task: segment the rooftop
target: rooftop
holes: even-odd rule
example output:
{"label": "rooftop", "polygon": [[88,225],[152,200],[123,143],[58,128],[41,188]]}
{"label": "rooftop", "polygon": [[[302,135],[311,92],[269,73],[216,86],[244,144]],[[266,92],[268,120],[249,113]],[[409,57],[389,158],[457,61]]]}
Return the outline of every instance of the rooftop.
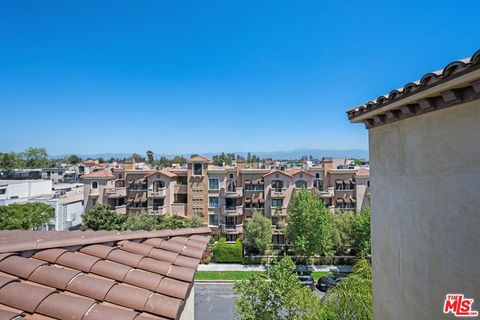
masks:
{"label": "rooftop", "polygon": [[108,319],[129,320],[178,319],[181,313],[192,286],[193,277],[209,239],[210,228],[188,229],[175,230],[110,232],[106,231],[65,231],[61,232],[43,231],[0,231],[0,319],[76,319],[81,320]]}
{"label": "rooftop", "polygon": [[[469,99],[469,95],[480,93],[480,84],[477,82],[468,83],[473,80],[466,79],[462,82],[462,77],[480,69],[480,50],[477,50],[471,57],[464,59],[451,62],[442,69],[437,71],[428,73],[422,76],[419,80],[405,84],[403,87],[393,90],[388,94],[379,97],[347,111],[348,118],[353,122],[364,121],[368,127],[370,127],[402,119],[406,117],[414,115],[460,103],[463,99]],[[400,107],[384,114],[376,112],[374,118],[366,119],[366,115],[372,113],[379,109],[389,109],[389,107]],[[440,91],[440,86],[442,91],[441,95],[442,101],[434,101],[432,94],[429,90],[435,88]],[[442,87],[447,81],[457,80],[458,84],[455,84],[453,91],[446,87]],[[460,93],[454,90],[465,89],[462,85],[466,84],[473,85],[473,89],[469,90],[474,92],[464,92]],[[413,99],[403,106],[395,106],[397,102],[416,97],[423,100],[417,101]],[[421,97],[422,93],[426,97]]]}

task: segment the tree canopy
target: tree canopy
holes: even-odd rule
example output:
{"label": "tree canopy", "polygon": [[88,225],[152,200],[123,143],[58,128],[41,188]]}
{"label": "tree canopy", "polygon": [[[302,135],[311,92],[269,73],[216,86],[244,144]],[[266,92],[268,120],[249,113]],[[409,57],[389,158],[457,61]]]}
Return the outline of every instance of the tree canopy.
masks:
{"label": "tree canopy", "polygon": [[190,227],[194,228],[203,226],[203,221],[199,215],[193,215],[186,219],[178,216],[154,216],[145,211],[138,213],[124,214],[118,213],[105,204],[96,204],[94,207],[82,215],[84,226],[89,229],[96,230],[144,230],[148,231],[153,230],[186,228]]}
{"label": "tree canopy", "polygon": [[51,220],[54,219],[55,215],[54,208],[47,204],[34,202],[36,203],[14,204],[0,206],[0,230],[25,230],[38,229]]}
{"label": "tree canopy", "polygon": [[271,228],[272,224],[271,220],[265,217],[260,213],[254,209],[252,218],[247,221],[245,225],[245,232],[248,244],[250,246],[260,253],[264,253],[268,249],[272,239],[272,233]]}
{"label": "tree canopy", "polygon": [[292,242],[293,248],[297,254],[304,255],[308,257],[318,254],[330,254],[332,245],[331,232],[331,222],[326,208],[321,200],[306,189],[304,187],[296,193],[292,200],[288,213],[287,238]]}

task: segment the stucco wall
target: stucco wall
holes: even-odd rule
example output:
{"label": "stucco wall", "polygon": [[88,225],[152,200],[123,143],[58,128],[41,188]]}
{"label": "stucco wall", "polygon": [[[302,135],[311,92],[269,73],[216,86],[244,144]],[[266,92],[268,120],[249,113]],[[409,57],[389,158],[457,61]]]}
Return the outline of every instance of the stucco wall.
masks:
{"label": "stucco wall", "polygon": [[461,293],[476,300],[474,307],[480,310],[480,184],[480,104],[479,101],[433,112],[369,130],[371,170],[372,233],[375,319],[451,319],[441,313],[446,293]]}

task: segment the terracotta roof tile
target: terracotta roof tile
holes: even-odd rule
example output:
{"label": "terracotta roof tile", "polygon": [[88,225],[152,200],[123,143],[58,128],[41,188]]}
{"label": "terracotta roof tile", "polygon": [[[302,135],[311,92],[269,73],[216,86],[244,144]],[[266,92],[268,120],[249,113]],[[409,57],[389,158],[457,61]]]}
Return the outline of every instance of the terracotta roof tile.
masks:
{"label": "terracotta roof tile", "polygon": [[83,176],[85,178],[112,178],[116,177],[111,173],[111,171],[106,169],[104,170],[100,170],[92,172]]}
{"label": "terracotta roof tile", "polygon": [[133,320],[138,316],[138,312],[123,309],[104,305],[100,304],[97,304],[88,312],[82,320],[105,320],[109,319],[116,320]]}
{"label": "terracotta roof tile", "polygon": [[87,311],[95,304],[94,300],[90,299],[72,296],[67,295],[58,293],[53,293],[45,298],[39,305],[36,309],[35,312],[58,319],[81,320]]}
{"label": "terracotta roof tile", "polygon": [[200,259],[191,256],[200,257],[208,242],[210,229],[206,228],[189,229],[137,232],[0,232],[0,264],[0,319],[11,317],[40,320],[55,319],[90,320],[105,319],[128,320],[177,319],[190,292],[194,274]]}
{"label": "terracotta roof tile", "polygon": [[67,290],[80,295],[94,299],[99,301],[103,301],[106,295],[109,291],[116,283],[115,281],[104,279],[100,279],[86,275],[79,275],[72,280],[68,285]]}
{"label": "terracotta roof tile", "polygon": [[4,310],[0,310],[0,320],[7,320],[19,319],[21,318],[17,318],[21,315],[21,313],[9,311]]}

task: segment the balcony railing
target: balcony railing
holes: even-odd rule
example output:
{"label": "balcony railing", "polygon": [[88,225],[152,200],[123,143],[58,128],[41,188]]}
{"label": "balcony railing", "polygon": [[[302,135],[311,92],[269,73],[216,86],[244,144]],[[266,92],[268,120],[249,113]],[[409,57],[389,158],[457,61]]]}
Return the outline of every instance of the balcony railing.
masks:
{"label": "balcony railing", "polygon": [[148,197],[155,198],[161,198],[165,197],[167,193],[167,189],[166,188],[162,188],[160,189],[155,190],[157,191],[151,190],[149,190],[148,193]]}
{"label": "balcony railing", "polygon": [[166,212],[166,207],[164,206],[149,206],[148,209],[149,213],[156,215],[164,215]]}
{"label": "balcony railing", "polygon": [[187,204],[185,203],[175,203],[171,204],[171,210],[172,214],[177,215],[184,215],[185,217],[187,210]]}
{"label": "balcony railing", "polygon": [[243,197],[243,187],[238,187],[234,188],[223,188],[222,191],[223,196],[227,198],[236,198]]}
{"label": "balcony railing", "polygon": [[328,187],[327,190],[324,191],[316,189],[314,189],[319,191],[315,191],[318,193],[319,197],[324,198],[329,198],[334,197],[334,187]]}
{"label": "balcony railing", "polygon": [[281,188],[271,188],[271,197],[278,197],[276,198],[282,197],[286,197],[287,193],[287,188],[285,187]]}
{"label": "balcony railing", "polygon": [[272,207],[271,210],[271,216],[279,217],[283,217],[287,216],[287,207]]}
{"label": "balcony railing", "polygon": [[223,215],[228,216],[238,216],[243,214],[243,206],[222,206],[222,210],[221,211]]}
{"label": "balcony railing", "polygon": [[105,193],[108,198],[122,198],[126,197],[126,187],[117,187],[115,188],[105,188]]}
{"label": "balcony railing", "polygon": [[93,189],[90,189],[89,194],[90,197],[98,197],[99,195],[99,189],[97,188]]}
{"label": "balcony railing", "polygon": [[235,224],[237,225],[231,224],[222,224],[222,232],[225,234],[238,234],[243,233],[243,224]]}

